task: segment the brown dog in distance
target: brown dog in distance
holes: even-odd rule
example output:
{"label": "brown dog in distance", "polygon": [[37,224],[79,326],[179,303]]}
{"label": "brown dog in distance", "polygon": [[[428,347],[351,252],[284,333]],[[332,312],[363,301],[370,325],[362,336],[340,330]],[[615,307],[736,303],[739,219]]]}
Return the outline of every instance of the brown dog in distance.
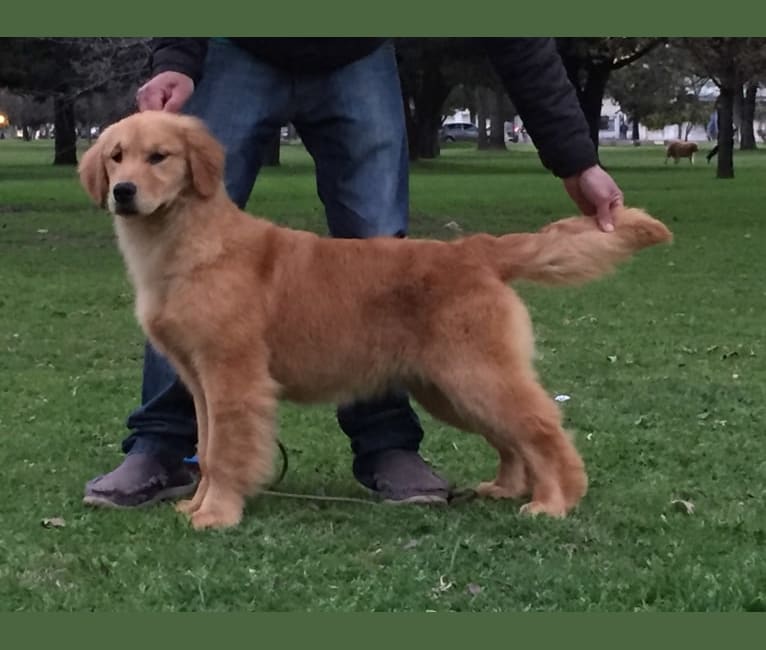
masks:
{"label": "brown dog in distance", "polygon": [[673,141],[667,145],[665,164],[667,164],[668,159],[673,158],[675,163],[677,164],[681,158],[689,158],[690,164],[694,164],[694,155],[698,150],[698,146],[695,142],[679,141]]}
{"label": "brown dog in distance", "polygon": [[242,212],[228,197],[222,181],[224,151],[196,118],[144,111],[108,127],[81,159],[81,180],[90,197],[113,213],[118,242],[136,293],[136,316],[151,343],[170,360],[193,396],[197,416],[201,481],[193,498],[177,504],[196,528],[232,526],[240,522],[246,497],[264,485],[273,469],[276,400],[343,402],[378,394],[395,384],[406,387],[426,410],[450,425],[483,435],[500,456],[496,479],[477,486],[480,495],[514,499],[531,495],[523,511],[563,517],[586,493],[587,479],[581,458],[563,427],[557,406],[540,385],[532,365],[533,333],[528,311],[507,282],[523,279],[552,284],[575,284],[598,278],[640,249],[672,239],[667,227],[638,209],[619,208],[615,213],[615,233],[600,232],[593,218],[577,217],[552,223],[537,233],[468,236],[453,242],[383,238],[362,240],[334,239],[280,227]]}

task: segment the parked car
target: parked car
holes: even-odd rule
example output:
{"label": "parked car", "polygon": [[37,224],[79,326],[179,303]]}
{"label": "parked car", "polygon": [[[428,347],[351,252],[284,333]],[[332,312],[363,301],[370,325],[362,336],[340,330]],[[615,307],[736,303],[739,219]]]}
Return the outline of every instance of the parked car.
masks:
{"label": "parked car", "polygon": [[474,124],[466,122],[454,122],[443,125],[440,131],[440,139],[445,142],[450,142],[472,140],[478,140],[479,130]]}

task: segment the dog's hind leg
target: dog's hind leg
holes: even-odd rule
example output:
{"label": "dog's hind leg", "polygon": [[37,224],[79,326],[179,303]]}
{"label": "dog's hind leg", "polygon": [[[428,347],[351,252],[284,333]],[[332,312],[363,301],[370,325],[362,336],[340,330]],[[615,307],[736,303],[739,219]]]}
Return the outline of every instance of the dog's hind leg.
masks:
{"label": "dog's hind leg", "polygon": [[[468,432],[481,434],[484,427],[481,422],[469,422],[469,415],[460,415],[453,404],[440,389],[431,384],[416,383],[410,387],[410,391],[415,400],[434,417],[455,428]],[[499,483],[503,485],[503,496],[507,498],[521,498],[530,492],[526,471],[522,457],[513,448],[506,445],[500,445],[497,449],[500,459],[498,470]],[[477,492],[486,495],[494,491],[490,483],[482,483],[477,488]],[[486,429],[483,434],[491,440]]]}
{"label": "dog's hind leg", "polygon": [[580,501],[587,488],[587,479],[582,461],[567,433],[562,429],[557,405],[545,392],[528,369],[514,368],[512,364],[498,363],[496,359],[476,358],[467,384],[462,381],[456,384],[440,384],[457,409],[466,411],[468,420],[476,422],[476,428],[498,452],[499,464],[496,477],[493,481],[480,484],[476,490],[482,495],[498,498],[517,498],[531,491],[532,500],[523,507],[526,512],[563,516]]}
{"label": "dog's hind leg", "polygon": [[206,482],[199,501],[191,511],[192,524],[196,529],[212,527],[216,528],[236,525],[240,521],[246,497],[255,493],[268,481],[272,473],[276,446],[275,423],[277,387],[268,374],[240,361],[216,364],[218,370],[208,371],[202,374],[208,415],[208,426],[204,456],[203,478]]}
{"label": "dog's hind leg", "polygon": [[[587,479],[582,461],[567,433],[562,429],[559,409],[538,382],[531,364],[532,340],[531,324],[523,303],[511,292],[508,300],[495,302],[495,312],[506,311],[507,319],[500,314],[492,323],[465,322],[455,325],[467,331],[485,331],[481,336],[468,336],[451,340],[450,355],[432,353],[427,360],[429,376],[448,400],[457,414],[475,430],[482,434],[498,452],[500,463],[495,481],[478,486],[482,495],[514,499],[530,489],[533,499],[522,508],[527,512],[563,516],[577,504],[587,489]],[[467,314],[465,318],[476,318]]]}

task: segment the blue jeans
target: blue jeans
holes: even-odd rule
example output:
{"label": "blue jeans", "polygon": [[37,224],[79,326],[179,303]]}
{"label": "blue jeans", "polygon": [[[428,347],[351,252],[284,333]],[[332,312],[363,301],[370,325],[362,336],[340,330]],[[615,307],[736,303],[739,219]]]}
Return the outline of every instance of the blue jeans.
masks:
{"label": "blue jeans", "polygon": [[[242,208],[247,203],[262,163],[264,151],[284,122],[292,121],[315,163],[318,194],[324,206],[329,230],[333,237],[405,236],[408,222],[408,155],[402,101],[393,47],[388,43],[366,57],[325,75],[293,75],[260,61],[225,39],[212,39],[202,77],[184,111],[201,118],[226,148],[225,184],[232,199]],[[132,433],[122,442],[125,453],[150,452],[175,460],[193,454],[196,446],[196,425],[193,400],[167,361],[146,343],[140,407],[131,414],[126,423]],[[344,406],[337,410],[338,423],[350,439],[356,462],[375,452],[393,448],[417,450],[424,433],[404,391],[394,391],[383,399]]]}

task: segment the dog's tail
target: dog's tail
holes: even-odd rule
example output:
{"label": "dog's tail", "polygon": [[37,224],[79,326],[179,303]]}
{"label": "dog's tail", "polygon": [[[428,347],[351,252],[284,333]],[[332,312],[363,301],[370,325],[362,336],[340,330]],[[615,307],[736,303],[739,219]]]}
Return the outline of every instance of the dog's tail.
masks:
{"label": "dog's tail", "polygon": [[614,210],[615,231],[610,233],[602,232],[592,217],[575,217],[553,222],[536,233],[510,234],[498,237],[479,235],[463,240],[493,267],[505,282],[521,279],[552,285],[581,284],[611,272],[618,263],[628,259],[636,252],[646,247],[672,241],[672,233],[665,225],[638,208],[620,208]]}

